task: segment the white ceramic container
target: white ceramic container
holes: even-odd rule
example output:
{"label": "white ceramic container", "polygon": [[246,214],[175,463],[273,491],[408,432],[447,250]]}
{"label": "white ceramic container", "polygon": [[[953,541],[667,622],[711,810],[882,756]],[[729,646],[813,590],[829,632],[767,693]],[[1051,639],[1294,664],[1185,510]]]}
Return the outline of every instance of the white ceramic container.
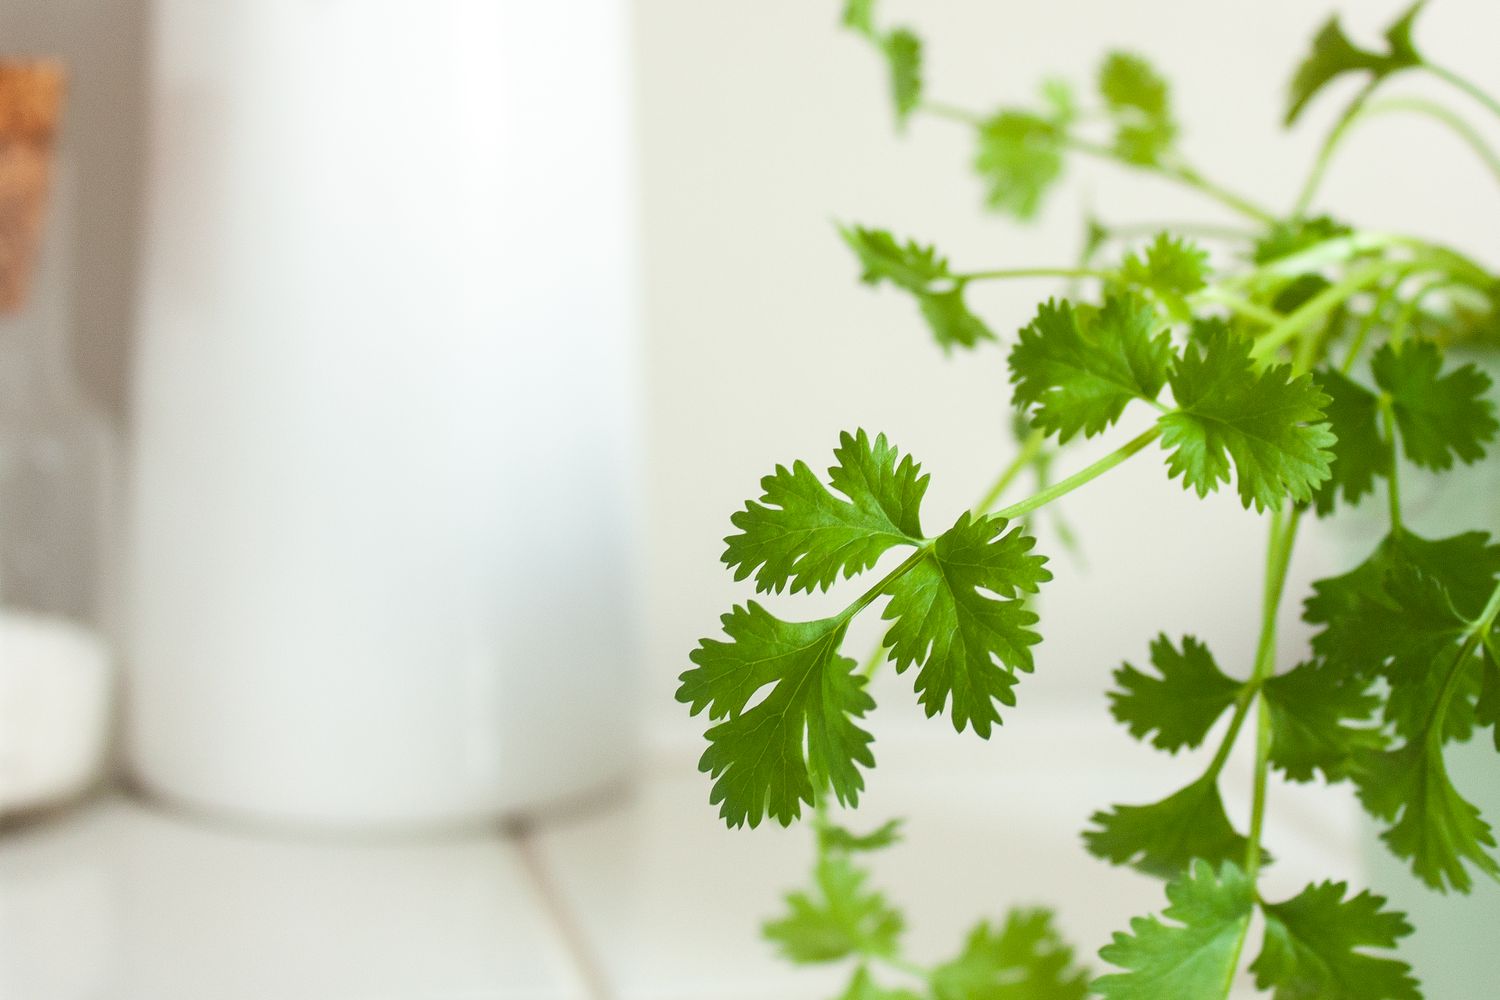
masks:
{"label": "white ceramic container", "polygon": [[432,827],[475,821],[586,793],[629,768],[634,605],[635,294],[626,4],[619,0],[544,5],[513,0],[323,0],[162,0],[154,10],[150,184],[136,382],[128,620],[127,757],[145,789],[194,808],[270,823],[353,828]]}

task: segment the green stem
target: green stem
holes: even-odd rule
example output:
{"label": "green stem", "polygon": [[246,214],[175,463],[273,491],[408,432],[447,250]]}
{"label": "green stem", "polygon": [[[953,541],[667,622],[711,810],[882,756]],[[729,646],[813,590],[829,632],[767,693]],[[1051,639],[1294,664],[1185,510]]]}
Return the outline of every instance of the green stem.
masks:
{"label": "green stem", "polygon": [[1429,72],[1460,90],[1483,105],[1499,118],[1500,116],[1500,102],[1468,79],[1449,69],[1425,61],[1421,64]]}
{"label": "green stem", "polygon": [[1183,164],[1156,168],[1158,172],[1178,180],[1246,216],[1267,225],[1274,224],[1280,220],[1274,214],[1251,201],[1210,181],[1197,171]]}
{"label": "green stem", "polygon": [[1340,372],[1347,375],[1358,358],[1363,347],[1385,308],[1396,293],[1400,283],[1394,282],[1384,288],[1377,297],[1368,314],[1364,317],[1340,367]]}
{"label": "green stem", "polygon": [[1356,293],[1397,268],[1410,267],[1406,262],[1379,260],[1353,270],[1340,280],[1317,294],[1257,337],[1253,354],[1258,358],[1266,358],[1288,341],[1298,336]]}
{"label": "green stem", "polygon": [[1045,432],[1040,429],[1033,429],[1023,443],[1021,449],[1014,459],[1006,466],[972,509],[982,513],[987,512],[998,500],[1019,474],[1033,462],[1044,446],[1046,438]]}
{"label": "green stem", "polygon": [[1292,218],[1300,218],[1304,216],[1323,178],[1335,150],[1353,124],[1359,117],[1365,103],[1381,81],[1377,78],[1365,86],[1345,110],[1338,121],[1325,138],[1316,157],[1312,168],[1299,194],[1291,214]]}
{"label": "green stem", "polygon": [[851,620],[871,603],[885,592],[886,588],[914,568],[930,554],[934,541],[929,539],[923,542],[903,561],[862,594],[839,615],[846,621]]}
{"label": "green stem", "polygon": [[1246,198],[1210,181],[1200,173],[1184,164],[1144,164],[1127,159],[1110,147],[1072,136],[1063,136],[1063,142],[1067,147],[1086,154],[1176,181],[1207,196],[1244,216],[1264,225],[1269,225],[1279,221],[1275,215]]}
{"label": "green stem", "polygon": [[1488,144],[1480,133],[1461,116],[1445,106],[1432,101],[1418,98],[1390,98],[1371,105],[1361,117],[1368,118],[1383,114],[1407,112],[1425,115],[1447,126],[1461,138],[1500,181],[1500,157]]}
{"label": "green stem", "polygon": [[1202,290],[1192,297],[1198,301],[1224,306],[1233,312],[1268,326],[1273,326],[1285,318],[1283,314],[1226,290],[1210,286]]}
{"label": "green stem", "polygon": [[1030,268],[999,269],[955,274],[951,277],[957,281],[997,280],[1029,278],[1089,278],[1105,280],[1114,277],[1110,272],[1085,268],[1040,267]]}
{"label": "green stem", "polygon": [[1378,402],[1389,456],[1388,494],[1390,523],[1393,531],[1400,528],[1402,524],[1399,484],[1399,460],[1393,402],[1388,393],[1382,393]]}
{"label": "green stem", "polygon": [[986,120],[984,116],[952,104],[936,101],[923,101],[918,109],[936,117],[942,118],[977,127],[982,126]]}
{"label": "green stem", "polygon": [[1114,451],[1083,469],[1024,500],[995,512],[997,516],[1010,519],[1022,516],[1040,508],[1069,493],[1122,463],[1146,447],[1160,435],[1161,431],[1159,424],[1149,429]]}
{"label": "green stem", "polygon": [[[1250,684],[1258,696],[1266,681],[1274,674],[1278,614],[1302,511],[1295,509],[1288,518],[1279,510],[1273,518],[1269,541],[1261,627]],[[1258,698],[1257,732],[1251,818],[1247,852],[1247,870],[1253,883],[1258,873],[1262,858],[1261,843],[1264,821],[1271,735],[1269,712],[1263,696]]]}

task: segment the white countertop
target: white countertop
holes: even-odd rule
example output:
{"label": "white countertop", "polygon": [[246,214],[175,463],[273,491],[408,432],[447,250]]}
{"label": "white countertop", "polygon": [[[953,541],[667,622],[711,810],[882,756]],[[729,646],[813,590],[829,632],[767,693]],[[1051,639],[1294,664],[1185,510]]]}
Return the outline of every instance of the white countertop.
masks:
{"label": "white countertop", "polygon": [[[708,783],[694,768],[695,746],[658,755],[630,796],[514,833],[361,842],[274,837],[181,817],[120,796],[105,797],[69,814],[0,835],[0,996],[8,1000],[365,1000],[815,1000],[836,995],[848,970],[784,966],[759,938],[758,924],[803,877],[812,857],[807,830],[725,831],[707,802]],[[1145,752],[1098,718],[1016,713],[1017,722],[987,744],[928,725],[917,737],[884,739],[857,825],[872,826],[892,815],[910,815],[906,842],[872,860],[878,885],[907,910],[909,951],[921,962],[945,957],[971,923],[1015,904],[1050,903],[1085,959],[1132,915],[1161,909],[1159,883],[1089,858],[1076,836],[1090,812],[1114,800],[1142,801],[1165,794],[1203,762]],[[1267,838],[1279,861],[1268,873],[1275,891],[1293,891],[1309,878],[1359,878],[1356,826],[1346,796],[1317,787],[1275,787]],[[1232,816],[1249,791],[1233,766],[1224,785]]]}

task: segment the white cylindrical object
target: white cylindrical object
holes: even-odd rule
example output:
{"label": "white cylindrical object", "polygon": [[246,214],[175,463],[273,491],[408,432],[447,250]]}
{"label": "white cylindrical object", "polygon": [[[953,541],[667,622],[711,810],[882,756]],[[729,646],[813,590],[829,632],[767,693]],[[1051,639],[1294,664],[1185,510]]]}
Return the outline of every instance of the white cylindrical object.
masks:
{"label": "white cylindrical object", "polygon": [[349,827],[415,827],[463,823],[582,793],[619,775],[630,760],[635,508],[633,189],[625,0],[555,5],[506,0],[225,0],[165,0],[155,5],[152,158],[136,391],[128,630],[127,745],[132,771],[146,788],[193,807],[274,822]]}

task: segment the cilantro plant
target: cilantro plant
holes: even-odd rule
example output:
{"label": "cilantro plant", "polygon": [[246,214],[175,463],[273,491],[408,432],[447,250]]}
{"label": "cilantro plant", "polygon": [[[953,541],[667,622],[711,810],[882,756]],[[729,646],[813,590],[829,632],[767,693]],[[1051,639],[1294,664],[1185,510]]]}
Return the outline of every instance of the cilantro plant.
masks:
{"label": "cilantro plant", "polygon": [[[977,113],[930,99],[923,89],[922,44],[912,30],[882,26],[870,0],[848,0],[843,22],[886,59],[897,127],[916,114],[945,118],[970,131],[989,209],[1023,220],[1034,215],[1073,157],[1093,157],[1180,183],[1245,218],[1247,232],[1163,231],[1145,240],[1091,221],[1079,263],[1017,270],[963,269],[926,244],[860,225],[840,229],[867,282],[905,293],[942,351],[977,351],[1001,339],[966,303],[971,284],[1039,276],[1070,279],[1076,294],[1042,302],[1007,348],[1012,399],[1019,414],[1019,455],[970,511],[923,510],[929,475],[881,433],[842,432],[825,477],[801,460],[775,469],[732,522],[722,561],[762,594],[811,593],[869,573],[891,549],[890,567],[833,616],[805,621],[750,600],[722,616],[722,635],[701,640],[676,697],[711,723],[700,766],[712,780],[710,799],[730,828],[809,819],[818,845],[811,885],[791,895],[764,933],[791,962],[848,962],[847,1000],[1078,998],[1203,1000],[1226,997],[1241,964],[1279,1000],[1408,1000],[1422,995],[1409,967],[1389,953],[1412,928],[1378,896],[1325,880],[1282,900],[1261,894],[1267,782],[1352,782],[1391,851],[1435,891],[1469,892],[1476,878],[1500,879],[1492,829],[1449,778],[1444,757],[1453,743],[1489,736],[1500,752],[1500,547],[1480,530],[1426,539],[1403,524],[1400,481],[1404,467],[1442,472],[1482,460],[1498,429],[1482,371],[1447,355],[1453,345],[1492,342],[1500,329],[1500,279],[1484,264],[1427,237],[1369,231],[1312,212],[1323,174],[1351,128],[1388,111],[1425,114],[1454,129],[1500,178],[1500,160],[1466,119],[1434,101],[1382,97],[1390,80],[1423,72],[1449,82],[1481,113],[1500,117],[1500,103],[1415,47],[1416,5],[1390,26],[1379,49],[1356,46],[1332,19],[1318,33],[1289,86],[1288,125],[1336,79],[1357,76],[1363,84],[1324,141],[1295,204],[1281,214],[1209,180],[1184,158],[1167,82],[1138,54],[1109,53],[1087,100],[1051,81],[1034,104]],[[1117,933],[1092,972],[1080,965],[1044,910],[1019,910],[976,926],[947,962],[924,967],[902,953],[902,913],[872,885],[861,858],[900,839],[896,822],[860,835],[834,822],[833,803],[853,810],[876,761],[864,720],[875,707],[867,682],[884,664],[909,677],[922,708],[983,740],[995,736],[1042,639],[1036,600],[1051,576],[1027,525],[1033,513],[1158,448],[1168,475],[1199,496],[1227,488],[1268,525],[1257,647],[1243,670],[1192,636],[1156,636],[1145,660],[1117,669],[1109,707],[1131,735],[1171,754],[1223,732],[1199,778],[1151,803],[1102,804],[1082,838],[1093,855],[1164,879],[1166,907]],[[1304,523],[1370,501],[1389,521],[1387,536],[1358,567],[1315,584],[1302,613],[1317,630],[1305,663],[1277,662],[1277,617],[1294,544]],[[1147,429],[1062,479],[1044,475],[1070,441],[1110,434],[1131,407],[1153,417]],[[1254,782],[1247,829],[1229,821],[1218,778],[1238,740],[1254,742]],[[884,620],[882,643],[862,666],[843,652],[849,623],[865,613]],[[1044,473],[1034,495],[1005,499],[1029,467]]]}

